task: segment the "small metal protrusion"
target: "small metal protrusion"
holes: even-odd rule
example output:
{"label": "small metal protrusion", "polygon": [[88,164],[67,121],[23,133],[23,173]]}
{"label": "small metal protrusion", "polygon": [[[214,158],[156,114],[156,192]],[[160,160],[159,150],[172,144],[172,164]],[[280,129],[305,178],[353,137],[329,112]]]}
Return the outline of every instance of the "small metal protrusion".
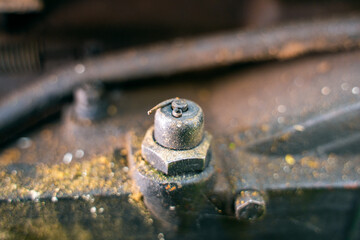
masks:
{"label": "small metal protrusion", "polygon": [[266,206],[265,201],[261,194],[258,191],[254,190],[244,190],[246,191],[241,191],[238,195],[235,201],[235,215],[238,220],[245,221],[254,221],[260,218],[264,215]]}
{"label": "small metal protrusion", "polygon": [[186,112],[188,110],[188,106],[187,102],[183,99],[180,99],[176,98],[176,99],[172,101],[171,105],[172,109],[173,109],[172,114],[174,117],[178,118],[182,116],[183,112]]}
{"label": "small metal protrusion", "polygon": [[183,112],[180,108],[175,108],[174,110],[173,108],[172,115],[173,116],[177,118],[181,117]]}
{"label": "small metal protrusion", "polygon": [[186,101],[187,100],[181,99],[178,97],[175,98],[169,99],[162,102],[158,104],[148,111],[147,114],[149,115],[156,110],[167,106],[171,104],[172,112],[172,116],[178,118],[182,116],[183,112],[186,112],[188,109],[188,105]]}
{"label": "small metal protrusion", "polygon": [[186,101],[187,100],[176,98],[174,98],[176,99],[172,101],[171,106],[172,104],[172,109],[176,109],[176,108],[180,109],[184,112],[186,112],[188,109],[188,105]]}
{"label": "small metal protrusion", "polygon": [[76,90],[74,95],[75,99],[75,109],[76,117],[81,120],[96,120],[101,118],[106,115],[106,111],[107,103],[104,97],[104,88],[101,82],[94,82],[92,83],[88,83],[83,85]]}

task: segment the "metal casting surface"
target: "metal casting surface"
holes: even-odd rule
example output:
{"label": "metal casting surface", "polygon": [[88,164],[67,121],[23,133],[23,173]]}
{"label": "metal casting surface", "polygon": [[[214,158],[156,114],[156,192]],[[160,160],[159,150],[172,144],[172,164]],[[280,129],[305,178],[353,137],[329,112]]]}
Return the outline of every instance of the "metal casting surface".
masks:
{"label": "metal casting surface", "polygon": [[[124,86],[120,89],[110,86],[94,91],[82,88],[75,96],[75,101],[62,108],[60,117],[22,134],[20,138],[7,143],[0,151],[0,238],[6,239],[44,236],[49,239],[107,239],[122,238],[137,239],[286,239],[359,239],[360,235],[360,137],[359,105],[360,101],[359,62],[359,18],[353,17],[348,19],[290,25],[265,31],[252,30],[193,41],[96,58],[55,75],[43,77],[45,81],[5,101],[0,108],[0,131],[4,134],[7,126],[25,121],[21,117],[41,112],[50,100],[55,100],[74,89],[73,87],[101,76],[102,81],[116,80],[121,81],[139,77],[180,72],[242,61],[280,58],[288,61],[272,61],[226,69],[226,74],[183,75],[181,82],[175,77],[167,77],[166,81],[142,87]],[[347,49],[352,51],[332,52],[304,56],[294,59],[287,59],[311,51]],[[144,113],[159,102],[156,108],[155,123]],[[206,131],[204,131],[204,114],[206,114]],[[102,113],[100,118],[96,118],[98,109]]]}
{"label": "metal casting surface", "polygon": [[[349,154],[322,153],[318,155],[317,151],[283,153],[276,148],[264,151],[247,151],[248,147],[258,139],[266,139],[284,129],[295,129],[300,135],[310,126],[301,124],[317,118],[319,114],[335,111],[339,106],[346,106],[342,113],[326,120],[338,122],[337,118],[350,116],[359,99],[355,91],[358,87],[356,59],[360,59],[358,51],[299,59],[291,62],[273,63],[263,66],[261,71],[254,69],[234,73],[226,78],[216,78],[205,90],[202,83],[185,83],[170,85],[167,89],[147,88],[120,94],[110,94],[110,116],[96,123],[85,125],[70,121],[64,114],[63,122],[44,126],[43,131],[29,134],[3,151],[0,158],[2,163],[1,198],[5,207],[18,201],[31,200],[42,202],[57,199],[59,205],[67,198],[85,198],[89,196],[137,196],[131,176],[128,159],[139,159],[145,170],[137,177],[148,180],[142,186],[143,190],[156,189],[165,197],[170,193],[182,200],[183,194],[176,195],[175,190],[185,178],[160,174],[136,154],[140,149],[143,134],[152,124],[151,118],[144,120],[144,112],[154,104],[153,94],[158,95],[160,101],[170,96],[182,96],[193,99],[201,105],[207,116],[206,127],[213,135],[213,154],[219,161],[215,164],[216,182],[190,192],[186,201],[201,208],[201,214],[195,215],[201,218],[199,228],[193,231],[195,237],[208,236],[208,227],[212,225],[214,238],[229,234],[225,239],[241,236],[250,236],[254,238],[263,238],[271,235],[280,237],[287,231],[298,234],[300,238],[325,238],[332,236],[341,238],[350,233],[345,224],[350,219],[356,223],[356,218],[349,217],[349,213],[358,211],[360,159],[356,151]],[[244,190],[255,189],[266,194],[266,213],[262,219],[250,225],[239,225],[235,217],[236,194]],[[159,198],[156,193],[147,204],[171,221],[176,225],[185,216],[191,216],[184,203],[168,199],[165,205],[158,205]],[[139,139],[132,143],[125,140],[125,134],[135,126]],[[193,193],[199,193],[206,189],[207,194],[196,202]],[[313,141],[313,135],[308,139],[297,139],[299,148],[308,141]],[[280,148],[290,140],[284,136],[276,146]],[[161,227],[151,231],[160,231],[168,237],[172,234]],[[322,94],[324,86],[332,91],[327,95]],[[218,229],[226,221],[229,229]],[[353,133],[356,134],[357,122],[353,121]],[[357,224],[351,231],[352,236],[356,236]],[[247,93],[239,96],[238,89],[242,89]],[[241,109],[247,109],[247,115],[242,114]],[[325,131],[329,136],[337,132]],[[96,200],[92,206],[100,208]],[[154,185],[152,179],[157,179],[158,184]],[[270,90],[269,94],[258,90]],[[308,98],[302,98],[305,91]],[[277,99],[272,96],[276,91]],[[125,150],[132,146],[134,150]],[[156,222],[158,217],[151,217]],[[72,155],[71,162],[68,153]],[[173,180],[178,184],[172,185]]]}
{"label": "metal casting surface", "polygon": [[359,19],[356,15],[351,17],[296,24],[291,24],[271,29],[240,31],[187,41],[177,41],[173,43],[145,48],[138,50],[123,51],[95,58],[79,63],[73,63],[50,74],[46,74],[33,85],[1,101],[0,106],[0,133],[3,139],[11,133],[11,127],[19,123],[23,124],[34,113],[47,108],[52,104],[58,102],[75,88],[83,83],[100,80],[107,82],[119,81],[123,82],[143,77],[160,76],[166,76],[176,73],[227,65],[239,62],[244,62],[274,59],[287,59],[311,52],[332,51],[340,49],[350,49],[359,46]]}

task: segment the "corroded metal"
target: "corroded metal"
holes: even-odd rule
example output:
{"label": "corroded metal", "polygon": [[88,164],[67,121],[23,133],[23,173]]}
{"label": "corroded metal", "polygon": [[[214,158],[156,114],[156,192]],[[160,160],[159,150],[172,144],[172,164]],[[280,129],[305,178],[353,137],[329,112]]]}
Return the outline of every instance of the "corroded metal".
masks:
{"label": "corroded metal", "polygon": [[[217,161],[213,158],[209,158],[208,166],[202,171],[181,172],[181,174],[172,175],[168,175],[155,168],[142,157],[140,149],[141,147],[140,137],[133,133],[129,133],[128,138],[129,166],[130,166],[133,178],[144,198],[144,202],[152,214],[163,224],[165,228],[172,227],[178,228],[179,225],[194,225],[197,218],[197,214],[203,213],[214,213],[216,212],[208,198],[214,186],[216,178],[216,170]],[[196,214],[191,216],[187,214],[189,208]],[[175,152],[173,149],[169,151]]]}
{"label": "corroded metal", "polygon": [[245,221],[254,221],[258,219],[264,215],[266,206],[265,201],[261,194],[257,191],[251,190],[245,190],[240,192],[236,198],[234,205],[235,207],[235,215],[238,220]]}
{"label": "corroded metal", "polygon": [[100,79],[107,82],[124,81],[146,77],[165,75],[204,69],[237,63],[273,59],[288,59],[311,52],[318,52],[354,48],[358,47],[360,42],[359,25],[360,20],[358,16],[351,16],[346,18],[333,19],[318,21],[311,21],[299,24],[290,24],[269,29],[257,30],[239,31],[184,41],[177,41],[167,44],[154,46],[138,50],[123,51],[91,59],[81,64],[84,70],[80,72],[74,70],[79,63],[74,63],[45,76],[34,84],[4,100],[0,104],[0,137],[9,135],[19,122],[23,125],[36,110],[47,108],[67,95],[76,87],[84,83]]}
{"label": "corroded metal", "polygon": [[156,110],[154,127],[150,127],[146,133],[141,145],[141,153],[135,149],[139,147],[133,139],[134,137],[131,133],[129,143],[130,153],[129,157],[134,179],[141,192],[144,196],[144,202],[151,212],[159,219],[164,222],[177,226],[186,223],[188,224],[196,219],[187,217],[185,213],[189,207],[193,208],[199,214],[207,204],[206,195],[211,192],[215,177],[214,167],[216,162],[212,156],[211,145],[212,136],[207,132],[204,133],[204,120],[202,109],[192,101],[177,98],[162,102],[172,104],[159,104],[162,106]]}
{"label": "corroded metal", "polygon": [[200,144],[192,149],[184,150],[173,150],[163,147],[156,142],[153,137],[154,128],[152,126],[147,132],[145,136],[141,146],[142,152],[143,157],[154,167],[158,170],[164,173],[169,175],[173,175],[191,172],[198,172],[203,170],[206,168],[211,157],[211,144],[212,136],[206,131]]}
{"label": "corroded metal", "polygon": [[[186,175],[168,176],[155,169],[139,155],[142,134],[153,124],[151,120],[144,117],[144,112],[150,108],[153,101],[179,95],[190,97],[201,105],[207,116],[207,129],[213,133],[213,154],[220,159],[214,167],[215,187],[209,184],[210,191],[203,195],[203,188],[194,188],[199,195],[188,194],[185,200],[187,204],[178,206],[166,203],[168,216],[181,207],[183,216],[193,216],[197,221],[194,225],[182,227],[187,233],[199,238],[228,236],[228,239],[243,237],[265,239],[272,236],[280,239],[295,233],[301,238],[316,239],[343,238],[358,239],[359,219],[356,215],[359,211],[360,161],[358,148],[348,153],[322,151],[306,147],[306,151],[280,151],[283,146],[304,142],[308,142],[307,134],[309,125],[303,124],[321,114],[341,108],[345,111],[326,120],[338,122],[342,115],[347,119],[353,119],[348,127],[348,136],[356,136],[359,123],[356,118],[346,116],[356,116],[359,98],[358,63],[360,52],[355,51],[301,58],[290,62],[274,62],[247,70],[237,69],[225,77],[215,77],[205,86],[200,82],[184,82],[167,85],[160,89],[156,85],[121,93],[112,92],[112,108],[121,113],[89,126],[78,125],[60,121],[45,125],[38,131],[24,134],[20,140],[9,144],[1,152],[0,161],[2,178],[0,179],[1,197],[4,213],[13,222],[2,225],[8,234],[19,222],[16,216],[41,216],[34,206],[28,215],[11,215],[14,204],[19,204],[20,210],[29,205],[40,206],[52,204],[62,210],[62,204],[76,201],[77,196],[85,195],[114,198],[116,208],[108,221],[99,214],[96,220],[91,213],[80,220],[72,215],[68,218],[87,227],[90,223],[104,226],[119,227],[119,215],[137,216],[138,212],[115,214],[115,210],[128,205],[116,202],[118,196],[138,195],[141,203],[141,194],[134,190],[136,186],[129,173],[134,169],[127,162],[125,157],[119,158],[114,157],[126,147],[135,146],[135,151],[128,151],[128,160],[137,155],[137,162],[144,170],[138,177],[155,176],[159,183],[158,193],[177,195],[173,185],[160,185],[170,178],[176,181],[176,190]],[[266,214],[262,220],[247,224],[239,223],[234,216],[234,200],[237,194],[247,189],[258,189],[267,196]],[[263,151],[248,151],[249,144],[278,135],[285,128],[304,137],[297,139],[285,134]],[[140,131],[138,143],[125,143],[124,137],[132,127]],[[66,165],[64,158],[67,153],[74,154],[71,163]],[[197,207],[212,208],[205,214],[198,214]],[[149,230],[169,236],[160,228],[155,228],[155,223]],[[82,159],[74,157],[79,148],[86,153]],[[92,159],[101,159],[107,154],[107,159],[94,163]],[[59,202],[50,203],[54,193]],[[338,134],[333,131],[326,131],[325,136]],[[80,210],[90,212],[92,205]],[[64,219],[66,215],[59,214],[57,218]],[[87,170],[87,175],[82,175],[82,169]],[[341,133],[337,141],[344,139]],[[349,146],[345,140],[343,147]],[[150,185],[143,184],[143,189]],[[355,223],[348,227],[349,222]]]}
{"label": "corroded metal", "polygon": [[172,113],[173,116],[178,118],[182,116],[183,112],[186,112],[188,109],[188,103],[183,99],[177,99],[172,102],[171,106],[173,110]]}
{"label": "corroded metal", "polygon": [[185,100],[187,104],[186,109],[184,106],[185,111],[181,110],[182,112],[181,116],[173,117],[173,109],[172,105],[167,105],[157,110],[155,115],[154,126],[154,138],[156,142],[162,146],[170,149],[181,150],[191,149],[199,145],[203,138],[204,134],[204,119],[203,112],[200,106],[193,102],[188,100]]}
{"label": "corroded metal", "polygon": [[145,135],[141,148],[143,157],[154,167],[158,170],[166,174],[171,175],[181,174],[191,172],[199,172],[206,168],[211,157],[211,135],[204,131],[204,119],[202,109],[195,103],[189,100],[174,98],[162,102],[152,109],[157,109],[155,115],[154,126],[149,129]]}

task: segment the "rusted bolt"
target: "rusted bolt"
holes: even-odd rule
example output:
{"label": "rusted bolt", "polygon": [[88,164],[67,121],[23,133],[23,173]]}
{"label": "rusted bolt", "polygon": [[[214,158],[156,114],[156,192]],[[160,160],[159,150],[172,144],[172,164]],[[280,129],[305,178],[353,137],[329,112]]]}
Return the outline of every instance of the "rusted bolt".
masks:
{"label": "rusted bolt", "polygon": [[75,109],[76,117],[80,120],[97,120],[105,116],[106,114],[107,103],[104,97],[104,89],[103,85],[99,82],[94,82],[92,83],[88,83],[76,89],[75,94],[75,106],[74,111]]}
{"label": "rusted bolt", "polygon": [[262,196],[259,191],[253,190],[244,190],[246,191],[241,191],[238,195],[235,201],[235,215],[238,220],[245,221],[252,221],[256,220],[260,218],[264,215],[266,207],[264,198]]}
{"label": "rusted bolt", "polygon": [[[190,172],[202,171],[207,165],[211,156],[211,150],[210,145],[212,136],[204,130],[204,121],[202,109],[195,103],[191,101],[183,99],[169,99],[159,104],[153,109],[157,109],[155,116],[154,127],[150,128],[146,134],[142,143],[142,154],[145,160],[158,170],[164,172],[165,174],[172,175]],[[181,110],[181,116],[174,116],[174,109]]]}

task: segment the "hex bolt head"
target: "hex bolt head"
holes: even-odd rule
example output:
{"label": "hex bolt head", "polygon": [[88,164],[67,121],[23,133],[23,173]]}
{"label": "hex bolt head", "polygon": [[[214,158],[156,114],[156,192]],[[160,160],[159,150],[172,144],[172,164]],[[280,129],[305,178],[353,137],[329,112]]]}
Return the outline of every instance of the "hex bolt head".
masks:
{"label": "hex bolt head", "polygon": [[[203,138],[204,134],[204,118],[202,109],[195,103],[191,101],[183,99],[176,99],[170,104],[156,110],[154,125],[154,137],[157,143],[162,146],[170,149],[183,150],[191,149],[199,145]],[[181,110],[181,114],[174,116],[172,111],[175,109]]]}
{"label": "hex bolt head", "polygon": [[235,206],[235,215],[238,220],[245,221],[254,221],[260,218],[264,215],[266,207],[265,201],[261,194],[258,191],[254,190],[247,190],[245,191],[241,191],[238,195],[236,199],[234,204]]}
{"label": "hex bolt head", "polygon": [[106,110],[107,104],[104,98],[104,89],[103,85],[99,82],[95,82],[89,83],[83,85],[76,89],[74,95],[75,101],[75,105],[74,109],[77,119],[82,120],[98,120],[106,115]]}

